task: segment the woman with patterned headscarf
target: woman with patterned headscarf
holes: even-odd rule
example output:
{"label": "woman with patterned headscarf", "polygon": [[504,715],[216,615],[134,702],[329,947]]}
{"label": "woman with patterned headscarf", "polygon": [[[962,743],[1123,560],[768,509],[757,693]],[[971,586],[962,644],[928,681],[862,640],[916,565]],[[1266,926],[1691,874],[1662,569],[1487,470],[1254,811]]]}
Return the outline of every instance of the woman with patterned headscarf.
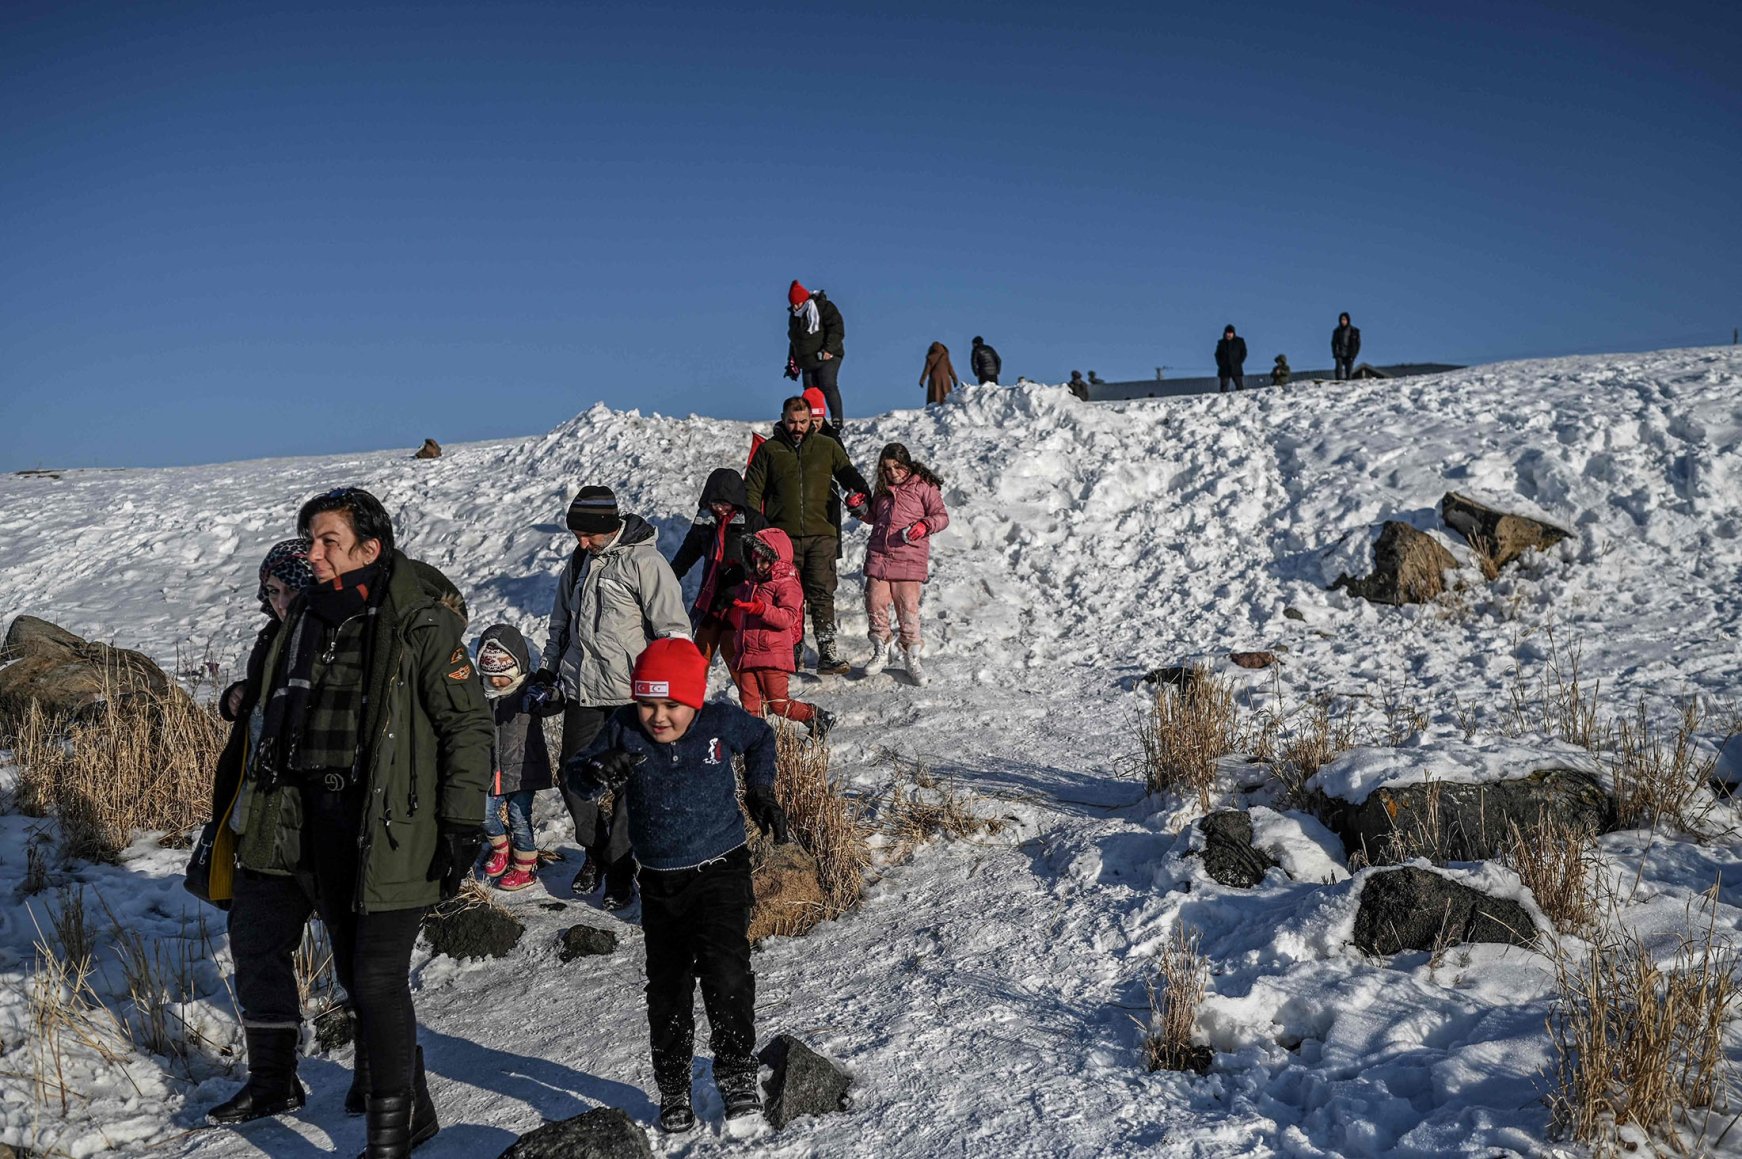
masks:
{"label": "woman with patterned headscarf", "polygon": [[[215,768],[211,804],[211,817],[215,830],[224,831],[231,816],[241,816],[236,808],[248,750],[252,742],[250,719],[260,690],[265,659],[293,600],[314,580],[307,555],[311,542],[301,538],[282,541],[272,546],[259,569],[256,596],[267,621],[256,638],[245,669],[245,677],[227,687],[217,701],[220,715],[232,724],[231,734]],[[231,866],[218,855],[234,851],[234,840],[226,837],[214,850],[216,875],[227,881]],[[208,899],[228,909],[228,891]],[[223,888],[214,882],[213,891]]]}

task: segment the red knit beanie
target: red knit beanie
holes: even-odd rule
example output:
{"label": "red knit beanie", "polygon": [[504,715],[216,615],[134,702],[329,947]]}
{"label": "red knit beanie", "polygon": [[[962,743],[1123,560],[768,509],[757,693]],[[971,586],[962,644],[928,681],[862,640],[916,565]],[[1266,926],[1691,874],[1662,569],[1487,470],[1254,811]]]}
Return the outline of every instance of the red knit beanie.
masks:
{"label": "red knit beanie", "polygon": [[670,699],[697,709],[702,707],[706,694],[708,663],[693,642],[680,636],[657,639],[647,646],[635,662],[632,675],[632,695],[637,699]]}
{"label": "red knit beanie", "polygon": [[800,306],[810,298],[811,294],[798,280],[794,279],[789,288],[789,303],[794,307]]}
{"label": "red knit beanie", "polygon": [[818,418],[824,417],[826,413],[826,398],[819,388],[813,387],[805,390],[802,395],[809,407],[811,416]]}

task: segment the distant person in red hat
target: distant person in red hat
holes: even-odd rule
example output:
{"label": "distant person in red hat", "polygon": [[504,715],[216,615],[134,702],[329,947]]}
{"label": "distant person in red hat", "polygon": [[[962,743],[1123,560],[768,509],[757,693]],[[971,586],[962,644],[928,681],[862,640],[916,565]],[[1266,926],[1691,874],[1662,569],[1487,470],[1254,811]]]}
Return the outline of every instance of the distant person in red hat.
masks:
{"label": "distant person in red hat", "polygon": [[804,387],[821,389],[836,424],[842,424],[844,417],[837,380],[843,354],[844,324],[839,310],[822,291],[809,291],[796,278],[789,287],[790,318],[788,323],[789,353],[786,376],[797,380],[802,375]]}
{"label": "distant person in red hat", "polygon": [[707,663],[691,641],[667,637],[650,643],[633,664],[633,704],[615,711],[597,740],[565,767],[565,779],[596,800],[609,791],[630,802],[630,844],[638,861],[646,955],[647,996],[653,1068],[659,1095],[659,1125],[668,1132],[685,1132],[696,1124],[690,1095],[694,1047],[694,991],[699,981],[709,1025],[714,1077],[728,1120],[759,1112],[754,1024],[755,986],[748,935],[753,899],[747,834],[738,802],[737,758],[742,756],[746,811],[762,832],[778,843],[788,841],[787,819],[776,797],[776,741],[768,723],[725,701],[706,702]]}

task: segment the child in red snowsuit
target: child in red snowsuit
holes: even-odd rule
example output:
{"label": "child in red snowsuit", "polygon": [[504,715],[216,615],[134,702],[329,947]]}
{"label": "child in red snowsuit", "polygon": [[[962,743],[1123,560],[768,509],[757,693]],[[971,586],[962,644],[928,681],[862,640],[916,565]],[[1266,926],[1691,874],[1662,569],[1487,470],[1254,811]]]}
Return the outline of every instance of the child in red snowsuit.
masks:
{"label": "child in red snowsuit", "polygon": [[737,588],[728,617],[733,629],[734,672],[743,708],[754,715],[766,711],[806,725],[813,740],[822,741],[833,723],[833,715],[826,710],[788,696],[790,675],[794,672],[794,646],[802,633],[804,598],[788,535],[778,528],[764,528],[745,541],[751,576]]}

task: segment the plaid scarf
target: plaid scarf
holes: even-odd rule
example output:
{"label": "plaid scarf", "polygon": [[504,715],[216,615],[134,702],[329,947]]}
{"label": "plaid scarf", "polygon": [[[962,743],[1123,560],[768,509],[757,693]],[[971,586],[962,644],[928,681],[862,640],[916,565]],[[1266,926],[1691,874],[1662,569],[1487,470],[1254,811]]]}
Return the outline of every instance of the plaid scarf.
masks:
{"label": "plaid scarf", "polygon": [[355,783],[360,748],[358,743],[373,622],[386,589],[384,569],[379,562],[307,588],[304,612],[297,617],[282,655],[280,674],[264,710],[260,742],[255,763],[259,776],[271,783],[287,772],[329,771],[343,773],[348,783]]}

